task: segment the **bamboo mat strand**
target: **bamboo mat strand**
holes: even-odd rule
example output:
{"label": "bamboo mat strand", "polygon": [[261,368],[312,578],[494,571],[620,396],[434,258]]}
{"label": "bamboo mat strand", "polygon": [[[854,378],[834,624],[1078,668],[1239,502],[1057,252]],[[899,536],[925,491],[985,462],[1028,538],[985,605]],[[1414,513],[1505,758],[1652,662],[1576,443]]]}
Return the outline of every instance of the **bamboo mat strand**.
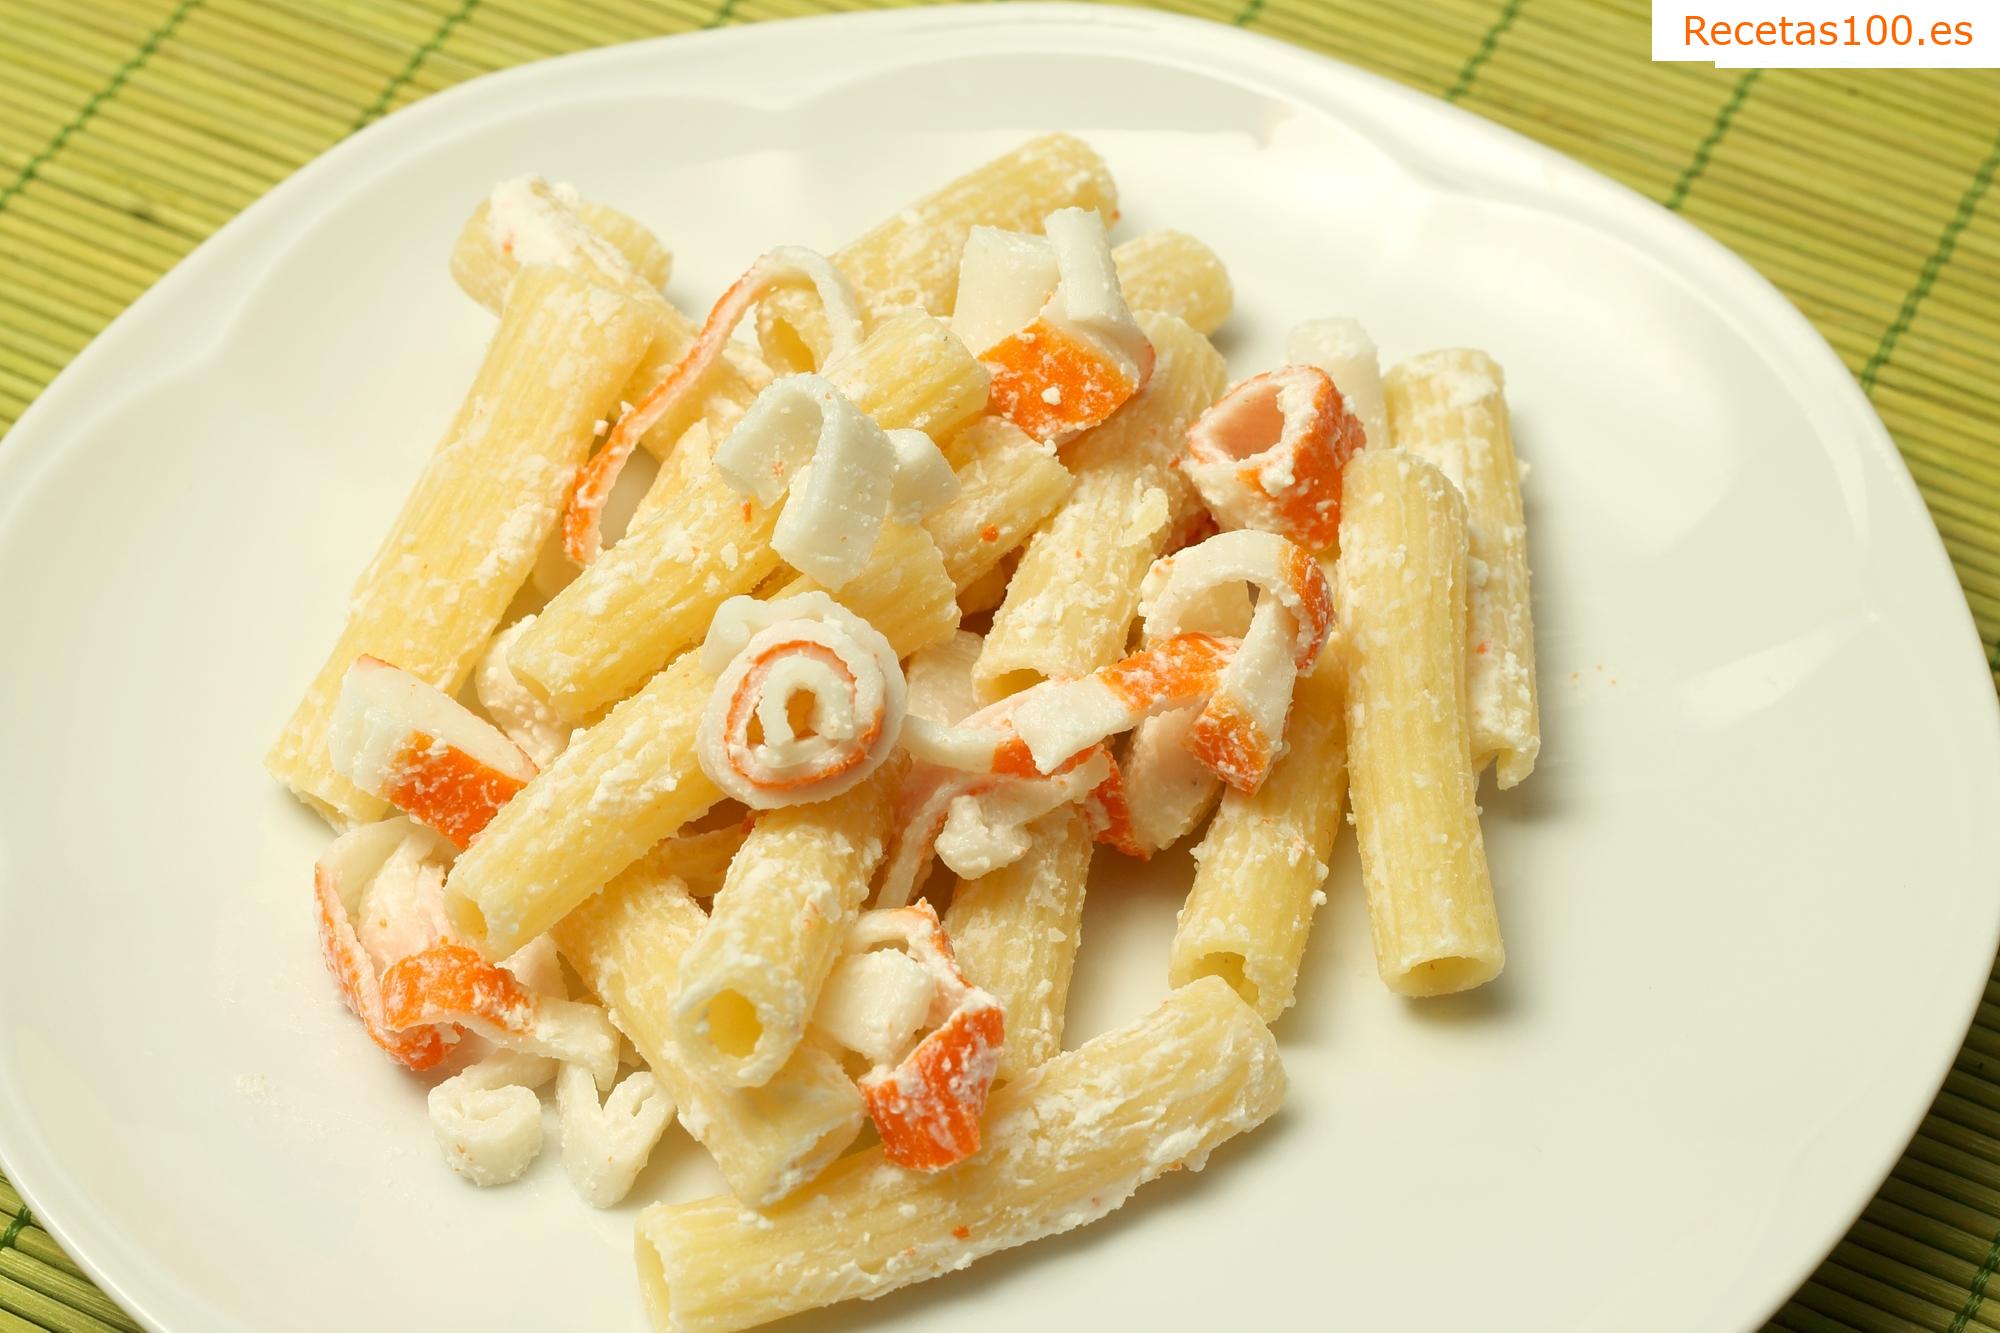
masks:
{"label": "bamboo mat strand", "polygon": [[[1415,7],[1384,0],[1160,0],[1160,7],[1231,24],[1325,52],[1464,106],[1574,156],[1686,217],[1756,265],[1818,326],[1882,414],[1938,524],[1995,671],[2000,674],[2000,392],[1991,369],[2000,338],[2000,75],[1990,71],[1731,71],[1649,63],[1649,7],[1641,0],[1437,0]],[[275,183],[347,135],[420,98],[497,67],[637,38],[881,4],[865,0],[0,0],[0,436],[87,341],[192,247]],[[2000,1300],[1987,1301],[2000,1260],[2000,980],[1995,981],[1930,1116],[1882,1189],[1818,1273],[1770,1321],[1790,1333],[2000,1330]],[[137,1326],[94,1289],[0,1177],[0,1332],[130,1330]]]}

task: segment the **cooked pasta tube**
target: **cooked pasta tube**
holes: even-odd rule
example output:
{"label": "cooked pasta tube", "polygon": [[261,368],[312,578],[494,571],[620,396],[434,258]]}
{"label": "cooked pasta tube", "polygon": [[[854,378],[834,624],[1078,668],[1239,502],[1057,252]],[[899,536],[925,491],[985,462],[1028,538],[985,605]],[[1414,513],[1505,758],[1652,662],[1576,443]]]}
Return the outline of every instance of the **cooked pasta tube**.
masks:
{"label": "cooked pasta tube", "polygon": [[1406,995],[1435,995],[1476,987],[1500,973],[1504,954],[1478,815],[1466,717],[1467,534],[1464,503],[1442,471],[1403,450],[1363,450],[1347,468],[1337,600],[1340,643],[1346,655],[1351,796],[1378,970],[1391,989]]}
{"label": "cooked pasta tube", "polygon": [[1494,761],[1499,788],[1512,788],[1532,771],[1540,749],[1540,733],[1524,512],[1501,368],[1482,351],[1458,349],[1428,353],[1396,367],[1386,380],[1392,442],[1436,464],[1463,494],[1467,506],[1471,557],[1471,622],[1467,682],[1474,771]]}
{"label": "cooked pasta tube", "polygon": [[[972,226],[982,225],[1016,231],[1037,231],[1047,214],[1066,207],[1096,209],[1108,222],[1116,216],[1116,191],[1104,162],[1087,144],[1065,133],[1039,137],[983,165],[900,211],[831,256],[857,295],[871,325],[893,312],[913,308],[939,315],[951,314],[962,250]],[[794,288],[775,293],[759,307],[758,333],[766,361],[783,372],[818,369],[829,352],[830,330],[822,305],[809,291]]]}
{"label": "cooked pasta tube", "polygon": [[1177,1166],[1199,1171],[1217,1145],[1267,1120],[1282,1102],[1286,1079],[1269,1029],[1224,984],[1205,979],[1175,992],[1152,1014],[1048,1061],[994,1092],[987,1109],[983,1148],[949,1171],[930,1174],[890,1166],[877,1148],[857,1154],[829,1169],[814,1192],[760,1215],[725,1197],[648,1208],[639,1218],[636,1248],[642,1289],[654,1327],[672,1333],[726,1333],[844,1300],[877,1296],[957,1269],[984,1255],[1068,1230],[1109,1214],[1144,1183]]}
{"label": "cooked pasta tube", "polygon": [[1173,230],[1149,232],[1118,245],[1112,254],[1125,300],[1134,311],[1149,311],[1177,317],[1203,335],[1213,334],[1226,320],[1233,307],[1233,288],[1224,264],[1210,248],[1192,236]]}
{"label": "cooked pasta tube", "polygon": [[839,955],[844,934],[859,911],[884,852],[895,794],[901,783],[901,765],[891,763],[861,785],[828,800],[770,811],[759,817],[713,901],[709,920],[685,957],[671,1021],[680,1051],[708,1076],[733,1087],[762,1085],[788,1060],[803,1037],[821,987]]}
{"label": "cooked pasta tube", "polygon": [[661,842],[641,860],[657,873],[674,876],[685,884],[690,894],[698,898],[709,898],[719,891],[734,857],[747,839],[751,821],[747,818],[725,827],[671,837]]}
{"label": "cooked pasta tube", "polygon": [[[671,259],[646,229],[620,213],[579,199],[573,189],[528,176],[501,182],[477,208],[462,229],[451,256],[451,271],[463,290],[496,311],[516,270],[524,263],[548,263],[632,298],[652,325],[653,345],[620,396],[635,401],[644,397],[683,356],[697,334],[694,324],[665,298],[661,290]],[[652,453],[665,458],[679,434],[698,413],[722,411],[746,401],[768,374],[748,351],[731,349],[723,366],[705,384],[703,398],[646,431],[642,441]]]}
{"label": "cooked pasta tube", "polygon": [[[715,611],[728,597],[749,593],[781,566],[771,542],[782,506],[758,504],[739,495],[698,446],[704,435],[686,437],[653,489],[675,497],[654,507],[547,605],[514,647],[509,659],[516,672],[541,690],[564,718],[579,720],[624,697],[704,634]],[[919,313],[886,320],[851,356],[828,368],[826,379],[885,429],[912,428],[936,436],[976,416],[984,402],[986,374],[941,323]]]}
{"label": "cooked pasta tube", "polygon": [[1173,464],[1190,423],[1222,392],[1227,374],[1222,358],[1204,337],[1176,318],[1143,312],[1138,320],[1157,356],[1149,385],[1105,424],[1079,438],[1068,451],[1074,486],[1064,503],[1030,541],[989,632],[977,672],[983,684],[1007,693],[1043,678],[1083,676],[1115,660],[1124,652],[1143,577],[1194,506],[1192,490]]}
{"label": "cooked pasta tube", "polygon": [[750,1208],[768,1207],[814,1178],[854,1140],[865,1116],[861,1096],[834,1056],[815,1046],[804,1046],[759,1089],[731,1088],[696,1073],[673,1038],[670,1017],[683,959],[707,920],[679,881],[637,865],[562,920],[554,932],[559,948],[583,982],[606,1003],[615,1025],[631,1040],[668,1096],[689,1133],[709,1151],[734,1195]]}
{"label": "cooked pasta tube", "polygon": [[501,183],[468,217],[452,247],[448,268],[462,291],[497,314],[515,274],[524,263],[544,263],[565,268],[627,295],[658,295],[671,273],[671,254],[644,225],[610,207],[580,198],[572,187],[525,176]]}
{"label": "cooked pasta tube", "polygon": [[1081,933],[1081,913],[1094,842],[1088,820],[1079,806],[1066,806],[1029,824],[1030,849],[1018,861],[956,886],[943,923],[968,981],[997,997],[1005,1008],[1005,1036],[997,1077],[1010,1082],[1061,1051],[1068,992]]}
{"label": "cooked pasta tube", "polygon": [[554,527],[565,494],[593,439],[593,423],[608,409],[647,346],[648,325],[632,303],[563,270],[530,264],[514,283],[483,364],[457,416],[353,592],[343,632],[266,760],[271,772],[331,819],[364,820],[380,816],[387,806],[334,771],[326,742],[340,685],[350,665],[362,655],[378,656],[451,695],[462,686]]}
{"label": "cooked pasta tube", "polygon": [[945,555],[947,568],[957,589],[966,590],[997,568],[1008,553],[1018,548],[1069,495],[1073,479],[1050,445],[1036,441],[1005,418],[989,416],[976,419],[953,436],[946,446],[946,456],[956,470],[958,494],[923,521]]}
{"label": "cooked pasta tube", "polygon": [[1341,822],[1346,760],[1343,709],[1344,671],[1331,659],[1298,681],[1286,750],[1256,793],[1227,792],[1193,854],[1197,869],[1189,896],[1179,915],[1169,960],[1169,983],[1178,986],[1212,974],[1225,980],[1269,1023],[1294,1002],[1297,976],[1315,908],[1323,901],[1327,864]]}
{"label": "cooked pasta tube", "polygon": [[[717,678],[696,654],[684,654],[603,719],[574,738],[569,747],[494,818],[471,849],[455,863],[445,886],[445,905],[461,935],[493,956],[503,956],[549,927],[660,841],[709,810],[723,795],[699,765],[697,734]],[[871,624],[904,656],[946,636],[956,627],[957,611],[940,554],[922,530],[893,524],[885,531],[867,570],[836,599]],[[782,591],[783,597],[818,590],[803,577]]]}

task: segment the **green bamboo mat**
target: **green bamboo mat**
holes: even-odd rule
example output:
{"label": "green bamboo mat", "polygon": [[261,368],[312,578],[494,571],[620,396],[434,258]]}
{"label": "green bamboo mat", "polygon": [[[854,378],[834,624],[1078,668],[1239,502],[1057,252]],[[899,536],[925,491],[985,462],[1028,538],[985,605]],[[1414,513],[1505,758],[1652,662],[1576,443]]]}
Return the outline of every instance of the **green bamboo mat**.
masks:
{"label": "green bamboo mat", "polygon": [[[2000,387],[1990,369],[2000,338],[2000,201],[1987,198],[2000,153],[2000,73],[1737,71],[1651,63],[1645,0],[1226,0],[1169,0],[1165,7],[1230,22],[1325,52],[1456,102],[1568,153],[1675,209],[1754,263],[1808,315],[1853,370],[1893,433],[1945,539],[1995,669],[2000,671]],[[666,33],[868,5],[868,0],[75,0],[0,0],[0,435],[87,340],[200,240],[295,168],[379,116],[474,75],[545,56]],[[1786,1330],[2000,1330],[2000,1300],[1984,1302],[2000,1253],[2000,982],[1994,982],[1944,1090],[1904,1159],[1842,1244],[1771,1324]],[[0,1331],[129,1329],[135,1326],[87,1282],[0,1178]]]}

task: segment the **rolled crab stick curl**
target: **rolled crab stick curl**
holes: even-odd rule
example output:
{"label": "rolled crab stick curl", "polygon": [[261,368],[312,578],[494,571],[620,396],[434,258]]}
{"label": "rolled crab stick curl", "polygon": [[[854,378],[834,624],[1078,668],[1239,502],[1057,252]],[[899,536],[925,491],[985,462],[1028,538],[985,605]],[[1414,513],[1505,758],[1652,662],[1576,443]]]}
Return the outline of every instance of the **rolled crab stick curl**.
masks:
{"label": "rolled crab stick curl", "polygon": [[590,564],[602,550],[601,521],[603,509],[620,472],[648,430],[688,398],[720,359],[739,323],[758,302],[780,287],[803,282],[814,287],[826,311],[831,338],[830,359],[854,349],[865,332],[864,317],[849,284],[829,260],[808,248],[778,247],[763,255],[727,290],[712,309],[688,352],[651,391],[621,417],[601,449],[581,468],[563,516],[564,551],[579,564]]}
{"label": "rolled crab stick curl", "polygon": [[344,677],[327,737],[333,769],[358,788],[385,799],[463,850],[511,797],[539,772],[533,760],[505,734],[427,683],[383,660],[365,655],[357,659]]}
{"label": "rolled crab stick curl", "polygon": [[1188,433],[1183,469],[1222,526],[1274,532],[1314,553],[1332,548],[1338,540],[1342,468],[1366,440],[1363,425],[1329,375],[1312,365],[1288,365],[1240,382],[1203,413]]}
{"label": "rolled crab stick curl", "polygon": [[737,596],[719,607],[701,651],[703,666],[719,675],[697,729],[697,758],[701,768],[722,791],[756,810],[827,799],[854,787],[883,764],[895,748],[904,720],[907,687],[892,644],[866,621],[822,593],[812,592],[768,602]]}
{"label": "rolled crab stick curl", "polygon": [[974,228],[962,262],[954,327],[991,372],[990,407],[1036,439],[1061,442],[1104,421],[1146,385],[1154,366],[1154,351],[1123,297],[1102,217],[1094,211],[1070,207],[1050,214],[1044,222],[1045,238]]}
{"label": "rolled crab stick curl", "polygon": [[838,589],[853,580],[865,567],[886,520],[913,523],[957,495],[958,480],[941,452],[922,430],[885,430],[827,380],[815,374],[800,374],[775,381],[761,392],[713,456],[715,468],[736,492],[767,506],[786,499],[771,538],[772,548],[792,566],[827,587]]}
{"label": "rolled crab stick curl", "polygon": [[1254,793],[1279,755],[1297,677],[1314,667],[1333,621],[1332,592],[1319,563],[1308,551],[1270,532],[1245,531],[1225,532],[1155,563],[1142,587],[1140,609],[1148,638],[1170,640],[1180,632],[1183,616],[1223,584],[1246,583],[1259,593],[1248,629],[1188,732],[1186,744],[1192,753],[1234,789]]}
{"label": "rolled crab stick curl", "polygon": [[821,1033],[871,1062],[871,1069],[856,1081],[890,1163],[920,1171],[939,1171],[977,1152],[981,1139],[981,1118],[999,1065],[1004,1040],[1005,1010],[995,996],[970,984],[958,966],[949,939],[928,902],[864,913],[848,930],[845,956],[823,988],[813,1021]]}

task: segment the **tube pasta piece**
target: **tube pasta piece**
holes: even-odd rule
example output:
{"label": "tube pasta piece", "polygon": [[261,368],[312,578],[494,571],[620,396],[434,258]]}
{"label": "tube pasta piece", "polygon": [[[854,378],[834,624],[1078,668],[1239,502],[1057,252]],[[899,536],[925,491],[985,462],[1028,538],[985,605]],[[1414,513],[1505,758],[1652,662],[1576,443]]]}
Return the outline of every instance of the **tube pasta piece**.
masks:
{"label": "tube pasta piece", "polygon": [[416,1071],[432,1068],[447,1056],[460,1035],[450,1024],[399,1028],[387,1022],[380,985],[382,973],[400,957],[429,946],[443,930],[442,910],[428,911],[422,861],[436,846],[435,836],[405,817],[360,825],[335,840],[314,866],[318,940],[323,960],[347,1007],[361,1022],[374,1043],[398,1062]]}
{"label": "tube pasta piece", "polygon": [[1136,311],[1148,311],[1175,316],[1203,335],[1212,335],[1227,319],[1233,307],[1233,288],[1224,264],[1206,244],[1180,231],[1164,230],[1143,234],[1116,246],[1113,252],[1120,287],[1129,306]]}
{"label": "tube pasta piece", "polygon": [[[992,408],[1036,439],[1061,441],[1103,422],[1143,387],[1154,365],[1154,351],[1121,294],[1102,218],[1093,212],[1072,208],[1051,213],[1045,221],[1046,241],[1059,280],[1029,323],[1009,328],[996,341],[986,342],[991,324],[1009,318],[1044,273],[1029,254],[1035,238],[1024,238],[1010,255],[993,245],[967,251],[969,260],[1002,255],[997,264],[961,273],[960,300],[977,293],[977,320],[969,318],[956,324],[992,375]],[[999,288],[990,295],[979,291],[983,284]]]}
{"label": "tube pasta piece", "polygon": [[[903,209],[831,257],[857,293],[871,325],[898,311],[917,309],[937,315],[951,315],[962,251],[972,226],[983,225],[1017,231],[1034,230],[1050,212],[1069,207],[1099,210],[1108,220],[1116,217],[1116,192],[1104,162],[1086,143],[1065,133],[1039,137],[977,168]],[[778,291],[759,307],[759,340],[769,364],[786,372],[814,370],[830,361],[830,332],[824,309],[802,288]]]}
{"label": "tube pasta piece", "polygon": [[1080,807],[1066,807],[1044,816],[1028,826],[1029,847],[1021,858],[986,875],[957,883],[943,923],[966,979],[997,997],[1005,1007],[1005,1037],[996,1078],[1010,1082],[1061,1051],[1067,997],[1081,935],[1082,908],[1094,843],[1088,819]]}
{"label": "tube pasta piece", "polygon": [[532,626],[535,618],[529,615],[496,635],[473,673],[475,695],[482,709],[507,738],[526,753],[538,770],[553,760],[567,744],[573,729],[563,722],[546,700],[525,685],[507,661],[513,646]]}
{"label": "tube pasta piece", "polygon": [[1290,365],[1252,377],[1234,387],[1203,414],[1188,434],[1186,472],[1223,527],[1255,529],[1280,535],[1313,553],[1333,546],[1338,534],[1341,468],[1363,442],[1363,429],[1332,379],[1315,367]]}
{"label": "tube pasta piece", "polygon": [[1240,790],[1256,790],[1280,751],[1295,678],[1315,664],[1333,618],[1332,593],[1318,562],[1304,550],[1270,533],[1242,531],[1221,534],[1159,561],[1143,586],[1141,609],[1149,638],[1179,633],[1190,605],[1219,584],[1245,582],[1255,586],[1260,594],[1247,631],[1189,730],[1191,752],[1228,784]]}
{"label": "tube pasta piece", "polygon": [[353,664],[343,682],[327,737],[334,770],[361,790],[382,798],[463,848],[538,771],[532,760],[503,733],[439,691],[389,663],[364,655]]}
{"label": "tube pasta piece", "polygon": [[1401,450],[1364,451],[1349,465],[1339,567],[1339,621],[1347,668],[1351,795],[1378,970],[1391,989],[1405,995],[1434,995],[1467,989],[1491,980],[1505,961],[1477,808],[1466,713],[1467,536],[1464,504],[1447,478],[1432,465]]}
{"label": "tube pasta piece", "polygon": [[989,633],[978,671],[982,684],[1006,694],[1040,679],[1081,677],[1118,659],[1124,652],[1144,573],[1199,506],[1191,487],[1174,464],[1190,423],[1221,393],[1227,374],[1221,357],[1204,338],[1173,317],[1143,313],[1137,318],[1158,356],[1148,387],[1103,425],[1075,441],[1067,453],[1075,484],[1064,503],[1030,541]]}
{"label": "tube pasta piece", "polygon": [[[905,682],[894,649],[875,629],[821,592],[768,602],[741,597],[723,604],[702,650],[703,665],[717,673],[717,682],[701,721],[697,753],[704,772],[723,791],[756,810],[823,800],[847,791],[879,768],[896,746],[906,707]],[[793,719],[802,699],[808,710],[798,723]]]}
{"label": "tube pasta piece", "polygon": [[[691,434],[664,468],[655,489],[672,494],[546,606],[509,656],[516,671],[545,694],[566,720],[580,720],[629,695],[680,652],[701,640],[717,607],[730,596],[753,592],[781,568],[770,542],[778,510],[742,499],[698,451]],[[883,427],[945,434],[977,415],[985,401],[986,373],[940,322],[914,313],[885,320],[854,352],[826,370],[825,379]],[[900,541],[891,523],[876,545]]]}
{"label": "tube pasta piece", "polygon": [[945,555],[948,572],[961,594],[990,574],[1062,504],[1073,484],[1071,475],[1048,444],[1036,441],[1002,417],[982,417],[963,428],[949,441],[947,456],[956,470],[957,492],[950,501],[932,512],[922,521]]}
{"label": "tube pasta piece", "polygon": [[573,187],[528,174],[499,183],[468,219],[454,245],[449,269],[463,291],[490,310],[498,312],[515,273],[525,264],[544,264],[568,270],[624,295],[657,299],[669,274],[672,258],[646,228],[616,210],[582,200]]}
{"label": "tube pasta piece", "polygon": [[694,1072],[671,1034],[670,1017],[682,960],[707,919],[679,882],[641,865],[630,870],[561,921],[554,933],[560,949],[587,986],[605,1001],[618,1028],[628,1036],[675,1105],[682,1124],[712,1155],[731,1191],[750,1208],[768,1208],[812,1180],[856,1138],[865,1117],[861,1096],[832,1054],[810,1043],[802,1045],[780,1071],[760,1088],[730,1088]]}
{"label": "tube pasta piece", "polygon": [[930,980],[930,1005],[924,1024],[934,1029],[910,1046],[896,1064],[879,1064],[856,1081],[889,1161],[902,1168],[928,1172],[942,1170],[979,1150],[980,1120],[999,1062],[1004,1040],[1004,1010],[992,995],[968,983],[956,962],[950,941],[930,904],[921,902],[911,906],[866,912],[848,928],[846,945],[850,956],[897,944]]}
{"label": "tube pasta piece", "polygon": [[[596,724],[579,734],[559,758],[502,811],[453,867],[445,885],[445,903],[458,934],[492,957],[503,957],[549,927],[676,831],[705,814],[724,795],[699,767],[696,737],[716,679],[696,653],[681,656]],[[923,530],[891,524],[884,532],[867,571],[835,599],[878,630],[900,656],[950,635],[959,618],[941,556]],[[819,590],[803,577],[780,589],[780,597]]]}
{"label": "tube pasta piece", "polygon": [[380,980],[384,1019],[393,1030],[445,1023],[461,1025],[508,1049],[564,1060],[588,1067],[601,1086],[609,1086],[617,1067],[619,1045],[616,1033],[597,1005],[531,993],[506,969],[487,962],[474,949],[444,941],[391,964]]}
{"label": "tube pasta piece", "polygon": [[1286,1082],[1275,1043],[1265,1025],[1221,982],[1205,980],[1176,991],[1155,1012],[1039,1066],[995,1091],[988,1106],[982,1150],[950,1172],[927,1175],[894,1167],[874,1148],[838,1164],[812,1194],[761,1215],[726,1197],[648,1208],[638,1220],[637,1255],[641,1285],[653,1326],[664,1333],[727,1333],[844,1300],[873,1297],[956,1270],[982,1256],[1074,1228],[1112,1213],[1142,1184],[1177,1166],[1200,1170],[1218,1145],[1266,1120],[1282,1103]]}
{"label": "tube pasta piece", "polygon": [[1344,671],[1330,659],[1300,680],[1285,752],[1257,793],[1227,792],[1193,853],[1197,873],[1178,920],[1169,958],[1169,982],[1178,987],[1212,974],[1226,981],[1269,1023],[1293,1004],[1299,967],[1341,822],[1346,776],[1346,731],[1343,717]]}
{"label": "tube pasta piece", "polygon": [[272,773],[315,807],[343,820],[369,820],[386,812],[386,802],[357,788],[333,768],[326,740],[342,679],[356,659],[368,654],[391,662],[450,695],[461,688],[557,521],[563,497],[592,440],[592,427],[646,349],[645,317],[629,302],[576,276],[541,265],[528,265],[513,283],[487,355],[460,411],[350,598],[347,624],[266,761]]}
{"label": "tube pasta piece", "polygon": [[834,589],[853,579],[863,568],[886,519],[912,523],[956,489],[955,478],[929,437],[917,430],[886,432],[825,379],[815,375],[795,375],[776,381],[762,392],[715,454],[715,467],[737,492],[765,505],[784,503],[770,543],[789,564]]}
{"label": "tube pasta piece", "polygon": [[1393,444],[1389,429],[1383,381],[1375,343],[1358,321],[1351,318],[1329,318],[1301,323],[1287,335],[1285,356],[1288,364],[1313,366],[1325,373],[1338,385],[1347,405],[1362,425],[1365,444],[1381,447]]}
{"label": "tube pasta piece", "polygon": [[672,876],[682,881],[690,894],[698,898],[712,898],[721,888],[729,866],[747,839],[753,821],[747,818],[730,826],[668,838],[647,854],[640,863],[649,866],[657,873]]}
{"label": "tube pasta piece", "polygon": [[804,280],[817,290],[829,319],[830,357],[834,359],[852,352],[863,334],[862,319],[844,279],[824,257],[801,247],[779,247],[760,257],[719,299],[689,350],[660,383],[620,418],[607,440],[582,471],[564,513],[565,551],[579,564],[589,564],[601,552],[600,520],[603,506],[626,460],[644,435],[693,396],[720,359],[737,325],[753,306],[782,284]]}
{"label": "tube pasta piece", "polygon": [[893,765],[845,793],[816,803],[776,810],[759,818],[733,861],[707,921],[683,959],[671,1017],[676,1044],[690,1064],[708,1077],[730,1086],[760,1086],[777,1073],[801,1042],[824,981],[839,956],[846,930],[859,911],[884,852],[901,766]]}
{"label": "tube pasta piece", "polygon": [[980,635],[962,630],[912,655],[905,668],[909,714],[948,728],[979,710],[982,705],[971,675],[981,646]]}
{"label": "tube pasta piece", "polygon": [[601,1209],[613,1206],[625,1197],[674,1115],[674,1104],[650,1071],[638,1070],[624,1077],[600,1106],[597,1087],[589,1069],[566,1063],[557,1077],[556,1099],[561,1121],[561,1151],[564,1168],[577,1192],[590,1206]]}
{"label": "tube pasta piece", "polygon": [[1494,761],[1499,788],[1511,788],[1531,773],[1541,747],[1524,511],[1501,370],[1485,353],[1469,350],[1430,352],[1393,369],[1387,385],[1392,442],[1436,464],[1464,495],[1469,520],[1471,629],[1467,674],[1470,729],[1475,772]]}

